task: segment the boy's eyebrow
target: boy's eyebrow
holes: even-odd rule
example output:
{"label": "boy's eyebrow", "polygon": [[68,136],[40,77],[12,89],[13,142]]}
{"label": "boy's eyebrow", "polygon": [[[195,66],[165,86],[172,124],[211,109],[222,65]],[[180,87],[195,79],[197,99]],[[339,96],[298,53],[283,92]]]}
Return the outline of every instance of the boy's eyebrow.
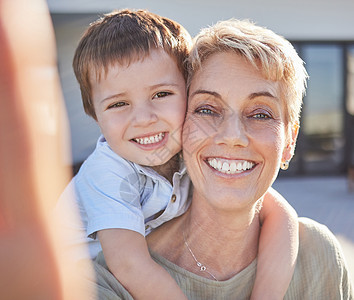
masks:
{"label": "boy's eyebrow", "polygon": [[102,103],[108,100],[122,96],[123,96],[127,93],[116,93],[118,94],[114,94],[106,97],[100,101]]}
{"label": "boy's eyebrow", "polygon": [[160,83],[150,86],[151,89],[158,88],[163,86],[167,86],[178,87],[179,85],[179,84],[171,82],[163,82],[161,83]]}
{"label": "boy's eyebrow", "polygon": [[[162,82],[164,83],[160,83],[150,86],[150,89],[155,89],[164,86],[169,87],[178,87],[179,85],[179,84],[168,82]],[[119,97],[124,96],[127,94],[124,92],[120,93],[119,93],[111,95],[106,97],[100,101],[102,103],[108,100]]]}

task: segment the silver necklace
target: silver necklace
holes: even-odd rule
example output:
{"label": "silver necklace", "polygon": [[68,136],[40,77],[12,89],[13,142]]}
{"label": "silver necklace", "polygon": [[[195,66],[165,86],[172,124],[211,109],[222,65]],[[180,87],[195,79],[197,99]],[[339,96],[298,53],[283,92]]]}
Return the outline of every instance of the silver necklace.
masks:
{"label": "silver necklace", "polygon": [[201,272],[205,272],[209,274],[215,281],[219,281],[214,275],[207,270],[207,267],[200,262],[199,262],[190,248],[186,240],[185,234],[183,229],[183,232],[182,230],[185,245],[189,251],[196,263]]}

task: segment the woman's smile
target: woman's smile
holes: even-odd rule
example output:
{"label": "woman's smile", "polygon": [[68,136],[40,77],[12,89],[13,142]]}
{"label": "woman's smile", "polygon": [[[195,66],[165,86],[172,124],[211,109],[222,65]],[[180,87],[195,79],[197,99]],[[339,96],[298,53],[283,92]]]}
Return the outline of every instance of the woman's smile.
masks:
{"label": "woman's smile", "polygon": [[215,158],[210,158],[206,159],[207,164],[214,169],[224,174],[238,174],[246,172],[254,168],[255,164],[255,163],[250,161],[244,160],[232,160],[223,158],[213,157]]}

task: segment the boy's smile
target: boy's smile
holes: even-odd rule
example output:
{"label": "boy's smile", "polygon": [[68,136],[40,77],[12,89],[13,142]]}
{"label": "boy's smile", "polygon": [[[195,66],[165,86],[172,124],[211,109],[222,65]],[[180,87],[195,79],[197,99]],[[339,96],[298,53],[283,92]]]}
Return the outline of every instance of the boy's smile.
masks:
{"label": "boy's smile", "polygon": [[92,88],[92,97],[98,124],[105,138],[112,149],[123,158],[142,165],[157,166],[165,163],[181,150],[181,133],[185,115],[186,105],[186,94],[185,81],[174,59],[163,50],[151,50],[150,54],[143,58],[124,65],[116,64],[109,66],[106,73],[102,72],[100,80],[91,80]]}
{"label": "boy's smile", "polygon": [[142,145],[150,145],[160,143],[164,138],[166,133],[162,132],[161,133],[153,135],[149,135],[142,137],[131,139],[135,142]]}

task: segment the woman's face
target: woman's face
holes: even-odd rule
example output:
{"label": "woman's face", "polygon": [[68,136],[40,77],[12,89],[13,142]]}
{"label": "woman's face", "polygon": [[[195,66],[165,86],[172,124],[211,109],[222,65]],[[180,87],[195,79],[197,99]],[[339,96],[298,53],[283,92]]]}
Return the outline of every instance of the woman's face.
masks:
{"label": "woman's face", "polygon": [[192,80],[189,92],[188,109],[183,131],[183,150],[187,168],[195,188],[194,198],[199,197],[206,199],[211,206],[227,210],[244,208],[254,204],[267,190],[276,178],[284,151],[290,151],[286,146],[285,106],[280,96],[280,83],[267,80],[252,65],[236,54],[227,52],[213,55],[204,62],[202,68],[197,72]]}

